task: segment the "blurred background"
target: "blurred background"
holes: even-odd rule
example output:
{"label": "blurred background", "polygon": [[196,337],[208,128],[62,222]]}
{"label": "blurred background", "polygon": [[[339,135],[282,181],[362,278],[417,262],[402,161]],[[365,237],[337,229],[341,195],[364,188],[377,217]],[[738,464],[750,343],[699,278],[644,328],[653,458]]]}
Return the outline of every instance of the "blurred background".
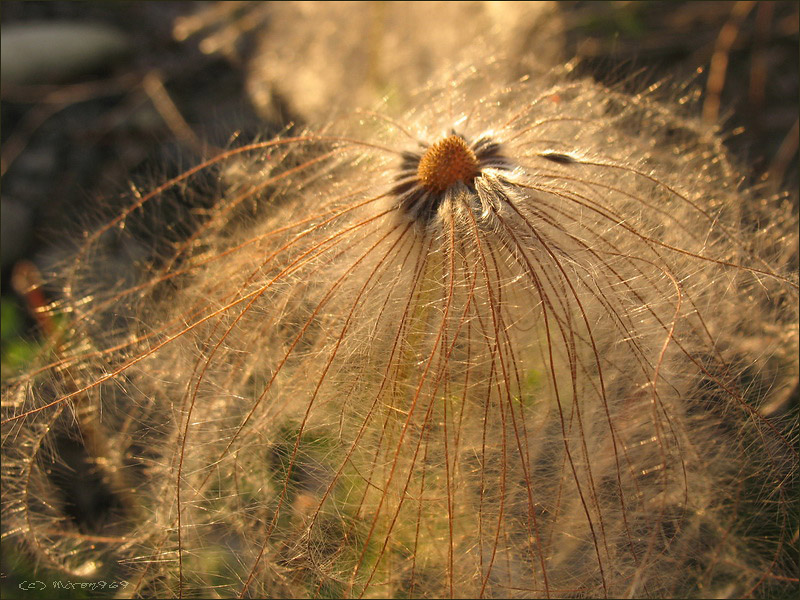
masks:
{"label": "blurred background", "polygon": [[[41,345],[43,323],[35,319],[35,310],[53,298],[29,293],[38,275],[67,260],[83,229],[129,202],[132,186],[144,190],[230,145],[273,136],[291,126],[324,121],[329,114],[362,103],[369,107],[384,98],[401,97],[410,80],[422,79],[461,49],[457,36],[432,46],[415,20],[426,18],[403,3],[326,3],[326,8],[307,8],[291,3],[249,2],[5,2],[1,4],[2,34],[0,173],[2,177],[2,376],[5,380],[21,370]],[[577,71],[609,84],[624,84],[640,90],[658,82],[701,91],[698,110],[706,122],[719,125],[749,184],[764,184],[766,193],[788,192],[797,207],[799,7],[797,2],[652,2],[452,3],[448,19],[465,31],[486,29],[490,51],[506,54],[521,71],[574,59]],[[2,545],[2,597],[20,597],[19,582],[44,577],[24,554]],[[103,503],[90,493],[76,502],[75,520],[87,520]],[[137,247],[123,247],[114,270],[142,258]],[[85,598],[114,595],[112,591],[71,590],[59,597]]]}

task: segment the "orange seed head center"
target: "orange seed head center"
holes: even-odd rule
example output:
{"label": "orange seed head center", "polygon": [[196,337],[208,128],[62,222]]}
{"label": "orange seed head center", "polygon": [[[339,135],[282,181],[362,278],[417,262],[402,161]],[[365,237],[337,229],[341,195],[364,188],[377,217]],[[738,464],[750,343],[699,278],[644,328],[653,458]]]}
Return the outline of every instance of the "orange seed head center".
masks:
{"label": "orange seed head center", "polygon": [[466,183],[471,183],[478,173],[478,160],[475,154],[463,139],[456,135],[452,135],[433,144],[420,159],[417,172],[418,179],[427,190],[434,192],[442,192],[459,181]]}

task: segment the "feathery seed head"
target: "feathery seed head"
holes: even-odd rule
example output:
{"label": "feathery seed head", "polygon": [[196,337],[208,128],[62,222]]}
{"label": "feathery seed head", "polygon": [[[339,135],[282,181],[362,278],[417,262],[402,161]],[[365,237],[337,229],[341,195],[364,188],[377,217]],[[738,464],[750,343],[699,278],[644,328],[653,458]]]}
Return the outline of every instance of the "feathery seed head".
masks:
{"label": "feathery seed head", "polygon": [[425,153],[420,160],[417,172],[418,178],[427,189],[434,192],[442,192],[459,181],[469,185],[478,174],[478,160],[475,154],[463,138],[457,135],[452,135],[433,144]]}
{"label": "feathery seed head", "polygon": [[[402,162],[395,176],[396,184],[392,190],[398,206],[413,220],[424,225],[428,224],[441,206],[447,194],[456,184],[462,183],[470,193],[463,200],[473,208],[478,209],[484,217],[489,213],[489,204],[497,207],[499,200],[497,175],[501,172],[510,170],[510,162],[504,155],[500,145],[495,139],[493,132],[479,135],[470,143],[468,138],[453,131],[449,137],[440,140],[429,146],[420,142],[424,152],[402,152]],[[495,170],[493,174],[489,174],[489,169]]]}
{"label": "feathery seed head", "polygon": [[[177,596],[214,589],[221,595],[280,597],[658,597],[716,593],[736,579],[736,592],[758,586],[783,558],[788,490],[765,481],[783,481],[792,446],[758,410],[779,377],[759,378],[740,339],[748,335],[787,373],[780,349],[793,343],[766,338],[765,327],[794,332],[797,286],[783,267],[752,251],[778,238],[797,239],[789,219],[765,234],[748,233],[734,209],[746,200],[717,140],[670,107],[554,73],[510,85],[488,84],[478,71],[416,101],[424,109],[389,127],[386,140],[304,134],[251,145],[246,151],[268,151],[254,177],[236,175],[196,233],[151,267],[142,283],[85,299],[98,249],[119,218],[92,236],[68,275],[74,329],[94,347],[75,347],[41,374],[22,379],[8,395],[3,446],[8,523],[48,559],[75,568],[97,553],[61,513],[48,448],[55,433],[90,439],[74,425],[92,408],[119,458],[119,490],[135,490],[135,508],[102,534],[116,558],[136,569],[131,596]],[[421,150],[404,148],[413,121],[429,132],[456,123],[464,129]],[[749,549],[750,525],[764,515],[781,524],[764,552]],[[231,215],[255,194],[270,209],[244,226]],[[167,185],[136,200],[126,215],[133,221]],[[113,313],[125,337],[109,331],[107,313]],[[82,412],[67,419],[70,402]]]}

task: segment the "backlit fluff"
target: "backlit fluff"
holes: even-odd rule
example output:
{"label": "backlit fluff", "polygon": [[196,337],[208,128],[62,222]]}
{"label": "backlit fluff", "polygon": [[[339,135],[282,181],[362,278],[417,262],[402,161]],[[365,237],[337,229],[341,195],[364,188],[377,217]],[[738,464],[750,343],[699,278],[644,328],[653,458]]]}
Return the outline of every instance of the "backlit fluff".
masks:
{"label": "backlit fluff", "polygon": [[[784,427],[758,411],[796,370],[796,284],[787,276],[780,248],[796,236],[785,213],[776,208],[769,227],[744,222],[740,207],[747,201],[718,138],[670,106],[554,72],[503,85],[488,68],[423,92],[398,121],[362,113],[352,122],[256,145],[221,157],[219,201],[197,231],[151,265],[137,285],[125,290],[97,290],[92,257],[119,232],[116,220],[92,237],[65,274],[72,344],[49,369],[24,378],[7,395],[4,431],[6,519],[42,556],[67,569],[105,568],[124,574],[133,595],[241,595],[257,597],[667,597],[755,594],[786,582],[787,478],[797,460]],[[106,465],[111,488],[127,498],[102,531],[107,540],[84,539],[61,513],[57,492],[47,474],[55,435],[78,437],[69,409],[97,414],[96,424],[115,452]],[[139,199],[124,220],[129,225],[162,199],[160,189]],[[428,154],[446,147],[455,152],[455,163]]]}

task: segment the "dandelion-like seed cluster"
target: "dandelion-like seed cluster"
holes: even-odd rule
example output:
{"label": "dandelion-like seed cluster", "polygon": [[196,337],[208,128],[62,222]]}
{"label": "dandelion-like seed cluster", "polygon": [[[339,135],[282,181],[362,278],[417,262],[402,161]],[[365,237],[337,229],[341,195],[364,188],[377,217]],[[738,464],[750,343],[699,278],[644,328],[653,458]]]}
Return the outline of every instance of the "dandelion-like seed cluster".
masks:
{"label": "dandelion-like seed cluster", "polygon": [[[633,95],[570,76],[566,69],[501,86],[488,66],[424,91],[400,120],[363,112],[348,122],[236,149],[136,199],[129,209],[92,234],[63,278],[71,330],[52,362],[18,381],[6,394],[3,447],[6,531],[27,541],[43,561],[68,571],[114,569],[138,596],[332,597],[669,597],[752,594],[790,584],[788,493],[796,457],[787,424],[765,413],[764,406],[796,376],[797,287],[786,251],[796,239],[791,212],[774,203],[769,223],[746,213],[751,193],[741,189],[718,136],[651,92]],[[93,256],[131,229],[147,210],[213,167],[218,174],[218,203],[192,234],[150,264],[139,281],[124,289],[97,289]],[[50,471],[57,436],[86,442],[89,431],[114,451],[96,466],[118,501],[100,532],[88,535],[68,520]]]}

